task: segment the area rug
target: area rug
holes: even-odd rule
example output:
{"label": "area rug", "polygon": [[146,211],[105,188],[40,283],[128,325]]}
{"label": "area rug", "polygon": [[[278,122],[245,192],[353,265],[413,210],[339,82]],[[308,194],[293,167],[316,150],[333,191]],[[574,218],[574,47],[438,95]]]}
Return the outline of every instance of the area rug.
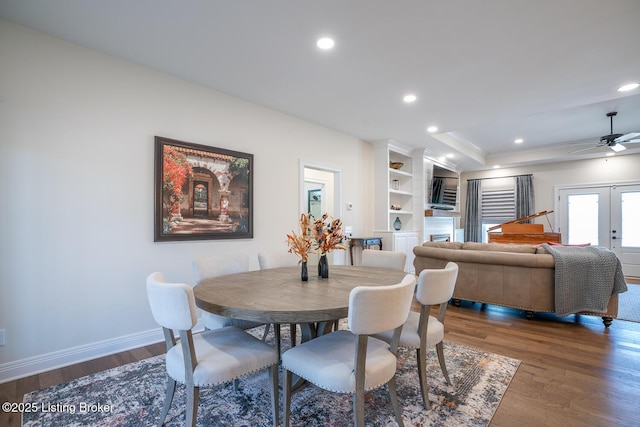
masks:
{"label": "area rug", "polygon": [[[399,398],[405,426],[484,426],[488,425],[521,361],[450,342],[445,342],[445,357],[452,384],[446,385],[434,351],[429,352],[428,361],[429,392],[432,408],[429,412],[423,409],[416,369],[415,352],[401,348],[399,353],[397,381]],[[35,411],[23,413],[23,427],[48,426],[151,426],[156,424],[163,404],[166,378],[163,355],[161,355],[88,376],[66,383],[26,394],[23,402]],[[242,378],[238,392],[230,385],[201,389],[197,425],[202,427],[215,426],[271,426],[270,400],[267,372],[262,372]],[[292,401],[292,426],[352,426],[352,400],[350,396],[328,392],[311,385],[305,385],[293,394]],[[387,388],[383,387],[366,395],[365,420],[367,426],[396,426]],[[179,385],[165,426],[180,426],[184,424],[185,390]]]}
{"label": "area rug", "polygon": [[627,282],[627,291],[618,295],[619,299],[617,319],[635,322],[640,322],[640,285],[637,279],[635,279],[636,284],[632,283]]}

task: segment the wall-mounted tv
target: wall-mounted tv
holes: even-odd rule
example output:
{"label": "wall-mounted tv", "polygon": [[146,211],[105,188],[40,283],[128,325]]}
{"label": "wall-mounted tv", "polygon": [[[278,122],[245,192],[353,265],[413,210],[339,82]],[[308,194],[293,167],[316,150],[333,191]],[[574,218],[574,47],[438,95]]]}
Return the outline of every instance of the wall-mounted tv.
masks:
{"label": "wall-mounted tv", "polygon": [[430,200],[430,208],[435,209],[454,210],[457,204],[458,192],[458,174],[452,171],[434,165],[431,185]]}

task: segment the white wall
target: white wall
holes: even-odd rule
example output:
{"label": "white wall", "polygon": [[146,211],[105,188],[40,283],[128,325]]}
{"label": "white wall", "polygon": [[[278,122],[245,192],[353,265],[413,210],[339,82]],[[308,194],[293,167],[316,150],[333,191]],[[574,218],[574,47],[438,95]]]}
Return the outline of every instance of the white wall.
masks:
{"label": "white wall", "polygon": [[[554,210],[555,206],[554,197],[554,186],[577,184],[591,184],[624,182],[640,180],[640,154],[622,156],[621,155],[569,162],[562,162],[516,168],[509,168],[476,172],[461,173],[461,198],[462,228],[464,225],[464,216],[466,205],[467,180],[483,178],[508,176],[524,174],[533,174],[535,201],[535,212],[546,210]],[[552,231],[546,219],[542,217],[537,219],[536,223],[545,224],[545,231]],[[555,218],[553,213],[547,216],[552,226],[555,230]],[[497,180],[484,181],[489,185]]]}
{"label": "white wall", "polygon": [[[0,20],[0,195],[0,329],[6,329],[6,345],[0,348],[0,380],[140,344],[158,331],[146,302],[145,278],[151,271],[162,270],[170,281],[193,282],[191,259],[200,255],[244,251],[252,256],[252,269],[258,269],[256,255],[259,250],[286,249],[285,234],[297,227],[301,195],[299,165],[301,160],[326,164],[343,171],[343,200],[353,203],[353,210],[343,210],[343,223],[353,225],[355,235],[371,232],[372,224],[370,189],[372,151],[370,145],[348,136],[202,87]],[[254,239],[168,243],[153,243],[153,146],[156,135],[254,154]]]}

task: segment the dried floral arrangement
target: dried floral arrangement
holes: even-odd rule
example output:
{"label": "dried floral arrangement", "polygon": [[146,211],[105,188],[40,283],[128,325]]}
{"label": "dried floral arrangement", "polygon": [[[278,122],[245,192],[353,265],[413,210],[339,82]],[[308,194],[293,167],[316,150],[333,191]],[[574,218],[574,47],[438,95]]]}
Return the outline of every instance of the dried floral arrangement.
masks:
{"label": "dried floral arrangement", "polygon": [[342,243],[345,238],[342,232],[342,223],[340,219],[333,219],[326,213],[320,218],[314,220],[313,225],[314,238],[317,252],[321,255],[325,255],[332,250],[340,249],[344,250],[346,248]]}
{"label": "dried floral arrangement", "polygon": [[294,232],[287,234],[287,242],[290,253],[294,253],[300,257],[301,262],[307,262],[309,252],[313,251],[318,253],[322,256],[333,250],[341,249],[345,249],[343,242],[345,237],[342,231],[342,223],[340,219],[333,219],[326,213],[320,218],[315,219],[310,213],[302,213],[300,219],[300,226],[301,232],[299,235]]}
{"label": "dried floral arrangement", "polygon": [[312,240],[310,236],[310,230],[309,226],[310,214],[305,214],[301,214],[300,222],[301,234],[299,235],[292,231],[291,234],[287,234],[287,243],[289,247],[288,252],[293,253],[300,257],[300,262],[307,262],[308,258],[308,254],[312,245]]}

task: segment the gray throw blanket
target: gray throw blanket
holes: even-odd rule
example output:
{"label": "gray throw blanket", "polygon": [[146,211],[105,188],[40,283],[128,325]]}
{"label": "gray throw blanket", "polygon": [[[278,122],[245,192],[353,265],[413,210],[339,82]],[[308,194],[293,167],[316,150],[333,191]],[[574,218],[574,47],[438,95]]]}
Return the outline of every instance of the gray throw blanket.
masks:
{"label": "gray throw blanket", "polygon": [[620,261],[614,253],[606,248],[597,246],[580,247],[576,246],[553,246],[545,244],[541,245],[555,258],[555,310],[557,315],[562,316],[585,311],[599,313],[605,313],[611,295],[626,292],[627,287]]}

